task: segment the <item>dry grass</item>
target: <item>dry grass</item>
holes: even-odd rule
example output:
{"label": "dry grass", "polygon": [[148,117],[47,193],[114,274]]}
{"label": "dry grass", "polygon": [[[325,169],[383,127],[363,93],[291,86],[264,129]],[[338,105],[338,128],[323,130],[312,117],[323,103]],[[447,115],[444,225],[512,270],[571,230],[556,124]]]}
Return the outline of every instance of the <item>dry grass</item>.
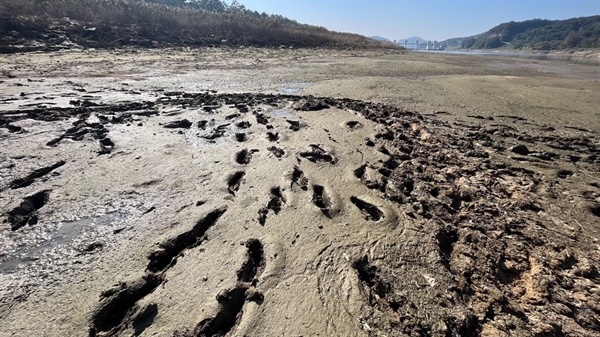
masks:
{"label": "dry grass", "polygon": [[235,46],[246,45],[265,47],[279,46],[310,47],[325,46],[347,48],[399,48],[391,44],[382,43],[356,34],[331,32],[322,27],[304,25],[280,16],[260,14],[246,10],[229,10],[225,12],[211,12],[187,8],[180,8],[128,0],[0,0],[0,42],[1,47],[8,48],[17,44],[30,44],[34,41],[56,45],[69,41],[88,47],[117,47],[127,45],[155,46],[170,45],[201,46],[226,44]]}

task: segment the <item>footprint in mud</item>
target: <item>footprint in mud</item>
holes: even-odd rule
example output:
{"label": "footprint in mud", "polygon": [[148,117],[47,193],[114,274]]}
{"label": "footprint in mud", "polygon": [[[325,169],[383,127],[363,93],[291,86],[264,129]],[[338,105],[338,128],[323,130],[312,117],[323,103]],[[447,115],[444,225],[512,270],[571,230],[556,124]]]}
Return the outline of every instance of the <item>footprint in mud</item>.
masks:
{"label": "footprint in mud", "polygon": [[344,124],[350,129],[353,130],[355,130],[363,128],[363,124],[357,121],[349,121]]}
{"label": "footprint in mud", "polygon": [[280,139],[279,134],[278,132],[267,132],[267,137],[270,142],[274,142]]}
{"label": "footprint in mud", "polygon": [[294,184],[295,185],[299,186],[302,190],[307,191],[308,189],[308,180],[305,175],[303,171],[297,166],[295,166],[292,174],[292,178],[291,187],[293,188]]}
{"label": "footprint in mud", "polygon": [[378,207],[359,198],[353,195],[350,199],[353,204],[358,207],[361,212],[366,220],[378,221],[384,217],[384,213]]}
{"label": "footprint in mud", "polygon": [[217,127],[210,133],[208,135],[204,135],[200,137],[207,139],[208,140],[214,140],[223,136],[225,133],[230,124],[225,124]]}
{"label": "footprint in mud", "polygon": [[108,137],[101,139],[99,142],[100,146],[100,150],[97,152],[100,154],[110,154],[114,147],[115,147],[115,143],[109,138]]}
{"label": "footprint in mud", "polygon": [[199,122],[198,120],[197,126],[199,129],[204,130],[205,130],[208,124],[208,121],[206,120],[200,120]]}
{"label": "footprint in mud", "polygon": [[266,125],[269,123],[269,120],[267,116],[261,113],[259,113],[255,112],[254,114],[256,118],[257,122],[257,123],[261,124]]}
{"label": "footprint in mud", "polygon": [[268,150],[274,155],[278,158],[282,158],[285,154],[285,151],[281,148],[280,148],[273,146],[274,147],[269,147]]}
{"label": "footprint in mud", "polygon": [[267,216],[270,209],[277,215],[281,210],[283,205],[287,202],[284,196],[283,197],[282,190],[278,187],[271,189],[270,194],[271,194],[270,199],[266,207],[261,208],[258,212],[259,216],[258,220],[261,225],[264,226],[266,222]]}
{"label": "footprint in mud", "polygon": [[193,123],[190,121],[186,119],[182,119],[184,120],[180,120],[169,122],[162,126],[165,128],[183,128],[187,129],[191,127]]}
{"label": "footprint in mud", "polygon": [[241,184],[242,180],[242,179],[245,175],[245,171],[239,171],[230,176],[228,180],[228,189],[229,193],[235,196],[235,192],[237,192]]}
{"label": "footprint in mud", "polygon": [[52,190],[44,190],[27,197],[23,199],[19,206],[8,212],[8,221],[11,225],[11,230],[15,231],[23,227],[28,224],[33,225],[38,222],[37,210],[43,207],[49,200],[50,192]]}
{"label": "footprint in mud", "polygon": [[235,113],[233,114],[232,114],[225,116],[226,121],[227,120],[231,120],[236,119],[242,115],[239,113]]}
{"label": "footprint in mud", "polygon": [[117,286],[107,290],[101,294],[101,304],[94,314],[92,318],[91,326],[89,332],[89,337],[104,336],[114,336],[119,335],[132,321],[136,331],[145,329],[144,323],[149,324],[148,320],[152,315],[156,316],[157,312],[157,307],[152,308],[152,305],[142,309],[137,305],[137,302],[151,293],[162,284],[164,283],[165,279],[163,274],[147,274],[136,282],[128,283],[121,283]]}
{"label": "footprint in mud", "polygon": [[436,238],[438,245],[439,249],[439,253],[441,262],[448,271],[451,271],[450,266],[451,257],[453,252],[455,243],[458,242],[459,238],[457,230],[452,228],[444,228],[437,232]]}
{"label": "footprint in mud", "polygon": [[194,330],[193,336],[201,336],[211,337],[228,335],[239,324],[245,303],[251,301],[261,305],[264,300],[264,296],[253,288],[257,283],[257,279],[264,270],[265,264],[263,245],[259,240],[251,239],[245,243],[247,249],[247,259],[237,273],[238,279],[238,283],[234,288],[223,291],[217,295],[217,300],[219,304],[219,310],[215,316],[206,319],[199,323]]}
{"label": "footprint in mud", "polygon": [[147,270],[154,273],[163,271],[175,265],[178,256],[185,250],[196,246],[204,240],[204,235],[211,227],[215,225],[220,217],[226,212],[227,208],[223,207],[215,210],[209,213],[203,218],[197,222],[191,230],[183,233],[174,238],[160,244],[160,247],[148,256],[149,262],[147,268]]}
{"label": "footprint in mud", "polygon": [[337,158],[327,151],[319,146],[315,144],[311,144],[308,149],[299,153],[300,156],[305,158],[312,162],[328,162],[334,164],[337,162]]}
{"label": "footprint in mud", "polygon": [[323,214],[327,217],[331,219],[332,218],[332,214],[333,203],[332,199],[326,191],[324,187],[319,185],[313,185],[313,202],[316,206],[320,208]]}
{"label": "footprint in mud", "polygon": [[249,150],[245,149],[243,149],[243,150],[237,153],[236,156],[236,162],[241,165],[245,165],[249,164],[252,158],[253,153],[260,151],[256,149]]}
{"label": "footprint in mud", "polygon": [[50,173],[56,169],[66,164],[65,160],[61,160],[52,165],[35,170],[26,176],[22,178],[18,178],[13,180],[9,185],[11,189],[16,189],[26,187],[34,183],[35,180],[44,176]]}
{"label": "footprint in mud", "polygon": [[246,121],[242,121],[237,123],[236,122],[236,126],[242,129],[245,129],[250,128],[252,124],[250,122]]}
{"label": "footprint in mud", "polygon": [[290,120],[286,120],[290,125],[289,129],[290,128],[293,131],[298,131],[302,128],[307,127],[307,124],[303,122],[299,121]]}
{"label": "footprint in mud", "polygon": [[248,140],[248,137],[246,133],[237,133],[236,132],[235,137],[238,142],[244,142]]}

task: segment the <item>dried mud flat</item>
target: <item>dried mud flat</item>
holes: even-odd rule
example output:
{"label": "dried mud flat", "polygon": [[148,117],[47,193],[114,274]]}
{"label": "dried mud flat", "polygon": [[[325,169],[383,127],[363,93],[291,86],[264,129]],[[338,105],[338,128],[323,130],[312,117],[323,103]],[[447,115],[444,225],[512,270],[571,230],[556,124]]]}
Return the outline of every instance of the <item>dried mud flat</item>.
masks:
{"label": "dried mud flat", "polygon": [[600,117],[597,112],[599,83],[597,66],[561,62],[374,52],[279,50],[206,50],[192,51],[78,51],[3,56],[3,90],[0,99],[0,207],[3,222],[0,228],[0,336],[598,336],[600,332]]}

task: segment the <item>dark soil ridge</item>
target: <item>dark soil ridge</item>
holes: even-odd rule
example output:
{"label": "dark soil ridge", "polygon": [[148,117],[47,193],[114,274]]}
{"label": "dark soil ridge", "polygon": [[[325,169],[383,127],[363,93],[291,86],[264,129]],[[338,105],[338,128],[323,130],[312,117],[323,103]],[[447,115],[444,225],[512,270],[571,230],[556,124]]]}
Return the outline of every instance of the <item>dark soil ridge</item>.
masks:
{"label": "dark soil ridge", "polygon": [[[190,93],[172,92],[155,102],[64,108],[55,108],[8,112],[0,116],[0,126],[26,118],[45,120],[77,119],[75,127],[95,128],[82,122],[92,113],[103,115],[100,125],[119,122],[126,124],[133,113],[150,117],[158,112],[158,105],[184,105],[188,107],[225,106],[237,107],[242,115],[254,106],[296,103],[303,107],[330,107],[357,112],[386,128],[366,142],[391,158],[384,162],[368,163],[356,169],[356,178],[396,204],[407,215],[419,221],[423,235],[420,245],[438,256],[423,268],[442,277],[446,282],[431,281],[427,287],[415,282],[415,252],[397,245],[391,247],[384,258],[372,261],[357,256],[353,264],[364,289],[366,303],[371,303],[373,311],[364,317],[371,329],[415,336],[428,335],[449,335],[476,336],[491,332],[498,335],[549,336],[575,335],[596,336],[600,330],[599,258],[594,238],[598,238],[598,182],[593,180],[600,172],[600,142],[595,135],[581,131],[566,129],[559,133],[540,127],[525,134],[516,123],[509,127],[450,123],[392,106],[349,99],[285,95]],[[545,161],[578,165],[568,174],[551,174],[544,166],[522,165],[540,159],[530,154],[520,155],[510,152],[510,145],[526,142],[532,150],[542,144],[555,150]],[[596,191],[579,196],[588,206],[576,209],[561,200],[561,195],[574,187],[564,179],[575,174],[590,179],[588,188]],[[243,175],[229,182],[230,193],[235,194]],[[422,301],[415,301],[408,294],[422,293],[425,287],[428,294]],[[273,211],[280,206],[280,193],[274,193]],[[580,224],[569,231],[564,224]],[[355,203],[371,208],[356,198]],[[381,214],[371,209],[371,217]],[[242,299],[241,290],[233,297]],[[405,272],[411,277],[398,277]]]}

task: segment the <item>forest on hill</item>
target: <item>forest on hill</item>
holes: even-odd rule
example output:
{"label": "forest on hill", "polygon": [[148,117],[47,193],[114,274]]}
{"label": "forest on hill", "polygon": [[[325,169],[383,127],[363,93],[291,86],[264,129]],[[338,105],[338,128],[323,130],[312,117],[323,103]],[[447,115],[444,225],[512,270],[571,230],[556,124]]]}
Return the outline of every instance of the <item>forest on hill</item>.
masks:
{"label": "forest on hill", "polygon": [[587,17],[575,18],[564,20],[545,20],[537,19],[520,22],[510,22],[499,25],[482,34],[467,39],[462,42],[461,48],[468,49],[492,49],[499,48],[545,50],[553,50],[579,48],[600,48],[600,15]]}
{"label": "forest on hill", "polygon": [[230,4],[217,0],[69,0],[58,1],[37,0],[0,0],[0,52],[65,49],[75,46],[101,48],[129,46],[155,47],[168,46],[185,46],[196,47],[207,46],[308,47],[361,48],[399,48],[391,44],[385,44],[357,34],[333,32],[321,27],[302,24],[279,15],[271,15],[252,11],[235,1]]}

